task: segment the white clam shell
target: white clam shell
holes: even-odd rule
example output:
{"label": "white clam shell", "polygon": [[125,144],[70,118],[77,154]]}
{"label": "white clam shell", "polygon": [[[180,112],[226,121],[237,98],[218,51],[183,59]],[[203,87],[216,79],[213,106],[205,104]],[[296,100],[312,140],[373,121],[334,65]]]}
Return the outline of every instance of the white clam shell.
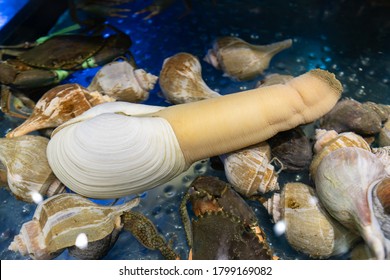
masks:
{"label": "white clam shell", "polygon": [[[140,117],[139,114],[160,110],[158,106],[142,111],[143,105],[123,103],[112,105],[108,103],[96,107],[69,124],[65,124],[57,130],[49,143],[47,151],[49,163],[56,175],[64,184],[77,193],[88,197],[103,198],[115,198],[141,192],[147,188],[154,187],[168,181],[182,172],[187,168],[184,158],[174,133],[169,123],[164,118],[150,117]],[[133,116],[124,115],[128,113]]]}
{"label": "white clam shell", "polygon": [[359,232],[378,259],[384,259],[386,256],[386,248],[384,236],[373,213],[372,204],[372,188],[386,177],[384,166],[377,157],[370,152],[360,148],[347,147],[336,150],[325,156],[319,165],[315,177],[315,183],[318,196],[323,204],[331,215],[342,224],[351,229]]}

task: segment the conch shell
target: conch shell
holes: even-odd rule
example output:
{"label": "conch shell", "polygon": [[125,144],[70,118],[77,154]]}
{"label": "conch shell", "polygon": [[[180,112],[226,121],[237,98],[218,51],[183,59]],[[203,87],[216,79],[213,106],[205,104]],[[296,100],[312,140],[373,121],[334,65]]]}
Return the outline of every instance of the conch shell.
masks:
{"label": "conch shell", "polygon": [[161,72],[160,71],[159,83],[163,94],[167,100],[174,104],[188,103],[201,100],[220,96],[220,94],[210,89],[206,84],[202,78],[201,70],[201,66],[198,59],[194,56],[188,53],[179,53],[171,57],[165,59],[163,65]]}
{"label": "conch shell", "polygon": [[345,147],[354,147],[361,148],[368,151],[371,151],[370,145],[360,136],[352,132],[346,132],[338,134],[336,131],[332,130],[328,131],[320,129],[316,129],[316,142],[314,146],[315,155],[312,162],[310,166],[310,173],[313,178],[317,171],[318,166],[324,157],[336,150]]}
{"label": "conch shell", "polygon": [[390,178],[385,178],[374,188],[373,193],[373,207],[374,213],[379,223],[384,234],[386,239],[390,240]]}
{"label": "conch shell", "polygon": [[46,138],[39,136],[26,135],[10,139],[4,138],[0,138],[0,175],[1,181],[7,185],[16,198],[30,203],[34,202],[34,194],[40,194],[41,196],[52,195],[64,191],[64,186],[58,182],[51,169],[48,163],[46,155],[46,150],[49,140]]}
{"label": "conch shell", "polygon": [[[101,206],[94,203],[87,199],[75,194],[64,193],[52,197],[39,204],[31,221],[29,221],[23,224],[19,235],[15,236],[14,241],[10,244],[9,249],[24,255],[28,255],[34,259],[50,259],[54,258],[67,248],[70,248],[70,253],[79,258],[95,259],[103,257],[115,242],[117,236],[123,225],[121,221],[121,216],[124,212],[138,205],[139,201],[138,198],[118,206]],[[74,247],[77,237],[81,234],[85,234],[88,240],[88,246],[84,249]]]}
{"label": "conch shell", "polygon": [[331,215],[342,224],[346,227],[359,233],[363,238],[377,259],[384,259],[387,253],[386,244],[382,231],[373,213],[372,200],[372,194],[373,188],[385,178],[386,174],[384,166],[381,162],[375,155],[368,151],[360,148],[352,147],[346,147],[335,150],[324,157],[318,167],[314,177],[315,184],[318,196],[321,201]]}
{"label": "conch shell", "polygon": [[258,194],[262,194],[273,191],[279,190],[278,177],[273,165],[270,164],[270,158],[271,152],[270,147],[267,143],[263,142],[253,146],[220,156],[223,162],[227,180],[233,185],[235,190],[244,196],[249,197]]}
{"label": "conch shell", "polygon": [[250,44],[239,38],[235,37],[220,37],[222,38],[217,38],[213,45],[213,48],[208,50],[205,61],[213,65],[217,69],[221,69],[225,75],[235,80],[242,81],[252,79],[262,74],[265,69],[267,69],[272,58],[278,53],[292,45],[292,40],[290,39],[266,45],[256,45]]}
{"label": "conch shell", "polygon": [[331,73],[317,69],[295,78],[286,84],[266,87],[180,105],[161,107],[138,104],[117,102],[104,103],[93,108],[57,128],[54,132],[48,146],[47,152],[49,163],[58,178],[75,192],[88,197],[103,198],[115,198],[141,192],[165,183],[185,171],[190,165],[199,160],[241,149],[264,141],[281,131],[290,129],[304,123],[312,122],[331,109],[340,97],[342,86]]}
{"label": "conch shell", "polygon": [[85,88],[77,84],[66,84],[57,86],[45,93],[37,103],[30,117],[26,121],[5,136],[9,138],[20,136],[36,130],[56,127],[73,118],[79,115],[98,104],[115,100],[109,97],[104,96],[97,92],[91,92]]}
{"label": "conch shell", "polygon": [[127,61],[114,61],[104,66],[97,72],[88,88],[91,91],[97,91],[119,101],[135,102],[139,102],[147,100],[149,96],[149,91],[153,89],[158,77],[151,74],[142,69],[137,69]]}
{"label": "conch shell", "polygon": [[302,183],[288,183],[284,186],[281,194],[276,193],[264,203],[264,205],[272,217],[276,224],[281,221],[285,223],[285,236],[291,246],[298,251],[302,252],[314,258],[326,258],[348,252],[351,247],[360,237],[354,233],[348,230],[330,216],[318,200],[315,190],[309,186]]}

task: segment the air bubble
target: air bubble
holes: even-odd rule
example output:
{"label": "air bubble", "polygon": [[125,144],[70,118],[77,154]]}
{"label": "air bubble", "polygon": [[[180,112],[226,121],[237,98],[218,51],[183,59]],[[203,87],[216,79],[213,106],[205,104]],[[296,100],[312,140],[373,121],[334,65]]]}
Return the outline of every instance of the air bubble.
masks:
{"label": "air bubble", "polygon": [[176,192],[173,186],[171,185],[168,186],[164,188],[164,193],[165,197],[169,198],[175,196]]}

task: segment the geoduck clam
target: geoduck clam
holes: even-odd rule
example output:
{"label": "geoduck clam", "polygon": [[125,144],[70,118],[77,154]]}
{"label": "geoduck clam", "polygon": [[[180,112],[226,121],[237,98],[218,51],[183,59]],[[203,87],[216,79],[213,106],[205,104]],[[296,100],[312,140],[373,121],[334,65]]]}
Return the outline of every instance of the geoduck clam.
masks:
{"label": "geoduck clam", "polygon": [[340,97],[342,86],[332,73],[317,69],[295,78],[283,85],[275,85],[195,102],[167,107],[150,106],[139,104],[112,102],[99,105],[62,125],[55,130],[49,143],[47,151],[49,163],[58,178],[75,192],[88,197],[103,198],[115,198],[135,193],[139,193],[167,182],[181,173],[196,161],[237,150],[266,140],[280,131],[288,130],[301,124],[312,122],[330,110]]}
{"label": "geoduck clam", "polygon": [[251,44],[237,37],[220,37],[215,40],[212,48],[208,50],[205,60],[216,68],[222,70],[226,76],[239,81],[243,81],[252,79],[262,74],[264,70],[268,68],[271,60],[276,54],[287,48],[291,47],[292,43],[291,39],[286,40],[266,45],[257,45]]}

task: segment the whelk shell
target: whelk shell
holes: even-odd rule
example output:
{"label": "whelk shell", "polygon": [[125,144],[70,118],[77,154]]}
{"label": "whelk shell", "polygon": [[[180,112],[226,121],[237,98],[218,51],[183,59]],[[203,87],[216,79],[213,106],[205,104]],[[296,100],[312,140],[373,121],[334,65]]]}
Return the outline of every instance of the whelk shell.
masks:
{"label": "whelk shell", "polygon": [[[10,244],[9,249],[24,255],[28,255],[34,259],[51,259],[57,257],[64,249],[72,247],[69,252],[80,258],[99,258],[106,254],[114,242],[118,233],[122,228],[121,216],[124,212],[138,205],[140,199],[135,199],[119,206],[101,206],[94,203],[87,199],[75,194],[59,194],[46,200],[38,206],[31,221],[29,221],[23,224],[19,235],[15,236],[14,241]],[[88,246],[84,249],[78,249],[73,247],[79,234],[86,234],[88,241]]]}
{"label": "whelk shell", "polygon": [[319,129],[316,132],[316,142],[314,146],[315,154],[312,162],[310,166],[310,173],[313,178],[317,171],[318,166],[321,162],[324,157],[336,150],[345,147],[354,147],[361,148],[368,151],[371,151],[370,145],[360,136],[352,132],[345,132],[339,134],[333,130],[328,131]]}
{"label": "whelk shell", "polygon": [[185,104],[163,107],[117,102],[104,103],[93,108],[57,128],[54,132],[47,149],[49,163],[57,177],[72,190],[85,196],[99,198],[115,198],[134,193],[139,193],[167,182],[181,173],[196,161],[241,149],[267,140],[278,132],[290,129],[304,123],[312,122],[332,108],[340,97],[342,86],[332,73],[317,69],[293,79],[286,84],[270,86]]}
{"label": "whelk shell", "polygon": [[252,79],[259,75],[261,75],[265,69],[267,69],[272,58],[278,53],[292,45],[292,40],[290,39],[266,45],[255,45],[248,43],[241,39],[236,37],[220,37],[222,38],[217,38],[213,45],[212,49],[209,49],[205,59],[205,61],[213,65],[217,69],[221,69],[225,75],[235,80],[243,81]]}
{"label": "whelk shell", "polygon": [[94,106],[105,102],[114,101],[111,97],[104,96],[97,92],[90,92],[85,88],[77,84],[66,84],[55,87],[44,94],[37,103],[30,117],[26,121],[6,135],[9,138],[20,136],[36,130],[47,128],[54,128],[75,117],[81,114]]}
{"label": "whelk shell", "polygon": [[330,216],[319,201],[314,189],[309,186],[302,183],[288,183],[284,186],[281,194],[276,193],[264,203],[264,205],[272,217],[275,223],[282,221],[286,224],[285,234],[286,238],[291,246],[298,251],[302,252],[309,255],[314,258],[326,258],[335,255],[346,253],[351,247],[360,237],[354,233],[348,230]]}
{"label": "whelk shell", "polygon": [[166,99],[172,103],[175,104],[187,103],[196,101],[220,96],[220,94],[210,89],[202,78],[200,61],[196,57],[188,53],[178,53],[171,57],[167,58],[164,60],[162,69],[160,73],[159,82],[162,92]]}
{"label": "whelk shell", "polygon": [[0,167],[1,181],[5,181],[13,194],[19,199],[30,203],[34,202],[33,195],[37,193],[43,196],[55,194],[64,190],[64,186],[60,184],[54,175],[48,163],[46,155],[46,150],[49,140],[46,138],[38,136],[26,135],[10,139],[4,138],[0,138]]}
{"label": "whelk shell", "polygon": [[315,184],[317,192],[319,198],[330,214],[344,226],[359,233],[363,238],[374,254],[379,259],[385,259],[387,252],[385,239],[377,220],[374,215],[372,204],[372,194],[373,188],[385,178],[386,174],[384,166],[381,162],[375,155],[368,151],[360,148],[352,147],[345,147],[336,150],[324,157],[318,167],[314,177]]}
{"label": "whelk shell", "polygon": [[248,197],[258,194],[262,194],[273,191],[279,190],[278,177],[273,165],[270,162],[270,158],[271,152],[270,147],[267,143],[263,142],[256,145],[230,153],[219,156],[223,161],[226,177],[229,183],[233,185],[236,191],[247,197]]}
{"label": "whelk shell", "polygon": [[137,69],[127,61],[114,61],[102,67],[97,73],[88,87],[88,90],[93,91],[97,91],[113,98],[118,101],[139,102],[147,100],[149,96],[149,91],[153,89],[158,77],[151,74],[142,69]]}

